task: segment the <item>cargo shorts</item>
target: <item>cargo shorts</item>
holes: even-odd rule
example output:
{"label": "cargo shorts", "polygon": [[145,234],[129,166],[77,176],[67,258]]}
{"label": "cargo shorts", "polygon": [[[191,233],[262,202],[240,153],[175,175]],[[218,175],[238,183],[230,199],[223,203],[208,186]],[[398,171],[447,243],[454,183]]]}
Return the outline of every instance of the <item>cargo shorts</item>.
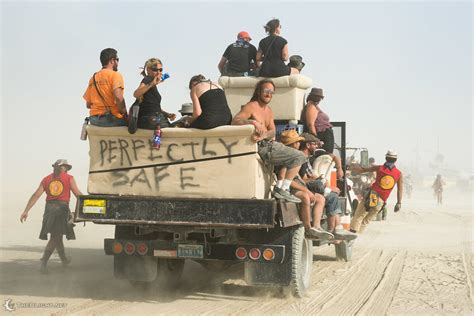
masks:
{"label": "cargo shorts", "polygon": [[277,167],[282,166],[280,167],[292,168],[300,166],[305,162],[307,158],[305,156],[302,152],[293,148],[286,146],[279,142],[263,140],[258,143],[258,153],[264,162],[272,164]]}

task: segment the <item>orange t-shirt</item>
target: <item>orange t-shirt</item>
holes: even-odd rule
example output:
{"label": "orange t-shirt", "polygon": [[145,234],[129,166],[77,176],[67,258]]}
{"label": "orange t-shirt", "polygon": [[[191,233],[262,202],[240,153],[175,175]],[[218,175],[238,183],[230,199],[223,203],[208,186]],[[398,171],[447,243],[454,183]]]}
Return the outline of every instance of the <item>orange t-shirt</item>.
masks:
{"label": "orange t-shirt", "polygon": [[118,72],[110,69],[103,69],[96,73],[95,78],[97,85],[102,97],[99,94],[95,86],[93,76],[89,81],[89,83],[83,97],[86,101],[91,104],[90,111],[90,116],[98,115],[102,115],[107,112],[111,112],[115,116],[122,119],[123,115],[119,111],[114,98],[113,91],[118,88],[124,89],[124,84],[122,75]]}

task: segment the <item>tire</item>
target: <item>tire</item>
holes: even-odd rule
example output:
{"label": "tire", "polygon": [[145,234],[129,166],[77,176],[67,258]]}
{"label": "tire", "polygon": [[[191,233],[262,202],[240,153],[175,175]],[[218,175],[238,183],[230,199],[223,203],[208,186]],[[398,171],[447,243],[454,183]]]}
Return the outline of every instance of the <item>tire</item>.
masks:
{"label": "tire", "polygon": [[343,241],[340,243],[335,245],[336,256],[337,260],[347,262],[351,260],[352,254],[352,248],[354,241]]}
{"label": "tire", "polygon": [[312,250],[313,249],[311,240],[305,239],[305,231],[302,225],[292,232],[291,268],[291,282],[287,290],[296,297],[300,298],[304,297],[311,284],[311,276],[313,256]]}

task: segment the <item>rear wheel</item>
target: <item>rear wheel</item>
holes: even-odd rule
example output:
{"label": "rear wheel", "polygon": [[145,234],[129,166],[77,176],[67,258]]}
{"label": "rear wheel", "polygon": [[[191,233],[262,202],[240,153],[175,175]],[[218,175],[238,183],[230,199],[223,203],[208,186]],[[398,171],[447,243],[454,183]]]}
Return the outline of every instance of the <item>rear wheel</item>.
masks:
{"label": "rear wheel", "polygon": [[291,267],[291,282],[288,289],[293,295],[300,298],[304,297],[311,283],[311,277],[313,253],[312,242],[305,238],[305,230],[302,226],[293,231],[292,240]]}

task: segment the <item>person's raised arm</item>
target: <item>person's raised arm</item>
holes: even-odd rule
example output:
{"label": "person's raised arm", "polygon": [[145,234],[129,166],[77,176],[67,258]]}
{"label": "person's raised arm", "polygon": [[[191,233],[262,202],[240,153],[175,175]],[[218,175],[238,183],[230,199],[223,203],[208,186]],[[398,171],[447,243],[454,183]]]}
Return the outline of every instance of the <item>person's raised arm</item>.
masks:
{"label": "person's raised arm", "polygon": [[20,217],[21,224],[22,222],[27,220],[28,214],[28,213],[30,210],[35,204],[39,198],[40,198],[44,191],[44,189],[42,185],[42,183],[41,182],[39,186],[37,189],[32,195],[29,200],[25,208]]}
{"label": "person's raised arm", "polygon": [[362,167],[359,165],[352,165],[349,167],[351,171],[353,171],[357,173],[376,172],[381,167],[378,165],[374,165],[366,168]]}

